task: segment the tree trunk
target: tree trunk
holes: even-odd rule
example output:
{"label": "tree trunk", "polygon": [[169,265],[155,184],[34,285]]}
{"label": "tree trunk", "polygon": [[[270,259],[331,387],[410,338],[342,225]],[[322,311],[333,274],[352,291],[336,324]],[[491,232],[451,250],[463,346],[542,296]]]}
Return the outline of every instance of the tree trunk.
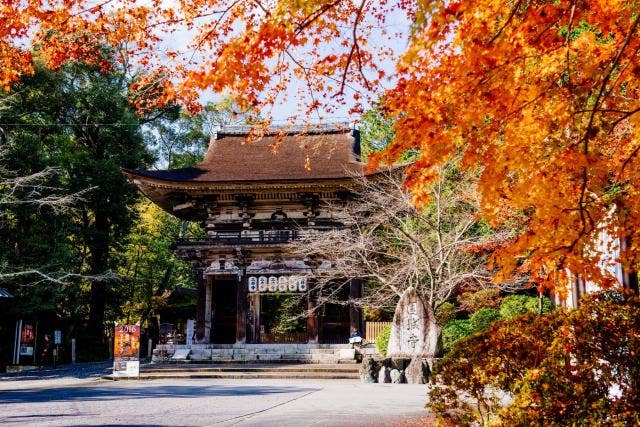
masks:
{"label": "tree trunk", "polygon": [[[89,230],[89,246],[91,254],[90,263],[90,274],[96,276],[104,275],[108,267],[109,241],[109,225],[107,216],[99,212],[95,212],[95,218],[93,230]],[[106,280],[98,278],[91,281],[90,311],[89,316],[89,333],[94,340],[96,344],[104,344],[105,315],[106,295]]]}

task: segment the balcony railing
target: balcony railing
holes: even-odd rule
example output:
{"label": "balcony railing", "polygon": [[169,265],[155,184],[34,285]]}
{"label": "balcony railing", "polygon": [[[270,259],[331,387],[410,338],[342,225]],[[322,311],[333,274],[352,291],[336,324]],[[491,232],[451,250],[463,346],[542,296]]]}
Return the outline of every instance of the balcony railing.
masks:
{"label": "balcony railing", "polygon": [[230,245],[239,244],[272,244],[287,243],[301,238],[304,234],[297,230],[251,230],[249,231],[239,231],[235,232],[229,231],[221,231],[209,236],[205,238],[184,238],[176,240],[176,245],[200,245],[215,244],[222,245],[226,244]]}

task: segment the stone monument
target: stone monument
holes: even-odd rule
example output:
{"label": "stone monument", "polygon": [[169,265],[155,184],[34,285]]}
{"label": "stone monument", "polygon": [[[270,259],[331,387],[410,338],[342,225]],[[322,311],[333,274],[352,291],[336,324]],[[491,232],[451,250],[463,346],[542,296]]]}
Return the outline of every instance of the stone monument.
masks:
{"label": "stone monument", "polygon": [[437,354],[440,329],[436,322],[435,316],[431,307],[427,307],[413,287],[406,290],[401,297],[395,310],[387,353],[387,357],[408,359],[419,358],[433,358]]}

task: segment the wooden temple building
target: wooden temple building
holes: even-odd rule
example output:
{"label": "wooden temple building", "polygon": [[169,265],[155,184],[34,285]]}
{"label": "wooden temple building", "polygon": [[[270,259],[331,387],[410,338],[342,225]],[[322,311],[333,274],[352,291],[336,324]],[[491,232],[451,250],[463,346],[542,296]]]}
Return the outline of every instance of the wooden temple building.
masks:
{"label": "wooden temple building", "polygon": [[343,225],[335,221],[330,206],[348,197],[354,175],[365,174],[365,165],[361,162],[359,133],[345,124],[308,128],[301,134],[299,129],[272,129],[258,142],[246,142],[249,127],[224,127],[213,136],[203,162],[192,168],[169,170],[124,170],[126,175],[146,197],[179,219],[201,222],[206,234],[205,238],[194,240],[183,239],[175,243],[177,255],[190,262],[195,269],[197,281],[196,342],[206,344],[277,343],[279,338],[264,327],[272,321],[273,312],[266,312],[271,296],[294,294],[306,305],[306,323],[294,342],[303,343],[346,343],[352,330],[363,331],[362,311],[347,302],[361,296],[362,285],[360,280],[353,278],[340,296],[347,303],[318,307],[313,282],[314,265],[308,260],[300,259],[288,251],[288,244],[310,230],[322,231]]}

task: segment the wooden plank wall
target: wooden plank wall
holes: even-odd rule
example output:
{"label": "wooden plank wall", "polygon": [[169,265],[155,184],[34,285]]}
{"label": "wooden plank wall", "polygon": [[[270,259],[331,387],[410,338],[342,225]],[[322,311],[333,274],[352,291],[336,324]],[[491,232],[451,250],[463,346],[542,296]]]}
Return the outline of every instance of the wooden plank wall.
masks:
{"label": "wooden plank wall", "polygon": [[365,337],[368,342],[374,342],[379,334],[385,327],[390,326],[393,322],[366,322],[365,329]]}

